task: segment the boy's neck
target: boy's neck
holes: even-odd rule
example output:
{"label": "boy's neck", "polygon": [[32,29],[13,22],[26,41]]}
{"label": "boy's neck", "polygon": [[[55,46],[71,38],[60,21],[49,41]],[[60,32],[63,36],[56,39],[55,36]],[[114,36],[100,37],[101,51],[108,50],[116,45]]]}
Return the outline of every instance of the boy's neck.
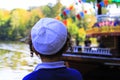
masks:
{"label": "boy's neck", "polygon": [[51,58],[41,57],[42,62],[52,62],[61,61],[62,60],[61,57],[57,57]]}

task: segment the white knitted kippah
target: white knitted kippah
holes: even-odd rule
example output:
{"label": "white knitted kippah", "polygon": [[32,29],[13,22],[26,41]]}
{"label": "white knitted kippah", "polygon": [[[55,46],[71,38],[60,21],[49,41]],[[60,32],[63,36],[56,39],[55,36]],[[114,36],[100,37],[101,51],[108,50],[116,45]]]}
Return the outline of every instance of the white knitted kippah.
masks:
{"label": "white knitted kippah", "polygon": [[43,18],[39,20],[33,27],[31,31],[31,36],[33,47],[34,45],[35,50],[41,54],[46,55],[51,55],[57,53],[64,45],[66,41],[67,37],[67,29],[65,25],[60,21],[52,18]]}

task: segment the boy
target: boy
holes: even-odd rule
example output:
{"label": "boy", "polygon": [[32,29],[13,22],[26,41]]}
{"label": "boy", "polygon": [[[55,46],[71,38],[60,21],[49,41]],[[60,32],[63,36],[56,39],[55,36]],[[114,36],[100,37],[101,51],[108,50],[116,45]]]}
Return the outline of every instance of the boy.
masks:
{"label": "boy", "polygon": [[42,61],[42,63],[38,64],[33,72],[32,72],[24,77],[23,80],[82,80],[82,78],[80,72],[76,70],[71,68],[67,68],[62,60],[62,53],[65,53],[68,48],[70,45],[70,41],[66,26],[61,22],[55,19],[51,18],[42,18],[34,25],[31,31],[30,40],[29,45],[30,43],[31,56],[32,54],[32,57],[34,52]]}

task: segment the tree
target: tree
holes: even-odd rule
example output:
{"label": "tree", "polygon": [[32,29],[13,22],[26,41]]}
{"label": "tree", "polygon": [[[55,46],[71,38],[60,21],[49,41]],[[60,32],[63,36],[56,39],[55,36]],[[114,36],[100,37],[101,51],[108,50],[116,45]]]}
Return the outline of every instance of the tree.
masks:
{"label": "tree", "polygon": [[12,40],[13,39],[17,40],[25,36],[26,32],[25,29],[26,31],[26,26],[30,18],[29,15],[30,17],[30,13],[27,11],[23,9],[15,9],[11,11],[10,18],[10,22],[11,32],[10,36]]}
{"label": "tree", "polygon": [[9,29],[10,29],[8,25],[9,25],[8,22],[8,21],[10,17],[9,13],[11,13],[9,11],[0,9],[0,40],[7,40],[8,39]]}
{"label": "tree", "polygon": [[57,2],[52,8],[52,13],[54,13],[53,17],[57,16],[61,11],[63,5],[61,4],[60,0],[57,0]]}
{"label": "tree", "polygon": [[30,17],[28,24],[27,22],[27,27],[26,25],[27,29],[29,29],[30,30],[39,19],[45,17],[45,16],[42,12],[41,7],[37,7],[39,8],[34,8],[30,10],[30,14],[29,19]]}
{"label": "tree", "polygon": [[44,6],[41,7],[42,11],[45,16],[46,17],[50,17],[54,18],[55,17],[61,12],[62,4],[61,5],[60,0],[58,0],[56,4],[54,5],[51,4],[53,3],[48,3],[48,5]]}

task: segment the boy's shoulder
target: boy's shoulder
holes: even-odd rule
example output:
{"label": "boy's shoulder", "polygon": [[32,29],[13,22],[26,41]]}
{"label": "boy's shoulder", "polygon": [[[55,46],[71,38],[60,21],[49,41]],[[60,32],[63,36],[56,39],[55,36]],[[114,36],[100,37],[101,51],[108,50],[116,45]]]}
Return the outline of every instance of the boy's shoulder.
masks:
{"label": "boy's shoulder", "polygon": [[74,75],[81,75],[81,73],[76,69],[72,68],[67,68],[69,72],[70,70],[70,74],[71,73]]}
{"label": "boy's shoulder", "polygon": [[77,70],[73,68],[58,68],[56,69],[40,69],[36,71],[34,71],[24,77],[23,80],[37,80],[41,79],[48,80],[49,76],[51,79],[53,77],[50,77],[50,76],[57,75],[57,73],[63,75],[67,77],[68,75],[71,79],[70,80],[72,79],[73,80],[72,78],[76,79],[77,80],[81,80],[82,76],[80,72]]}
{"label": "boy's shoulder", "polygon": [[25,76],[22,80],[37,80],[38,72],[39,71],[34,71]]}

